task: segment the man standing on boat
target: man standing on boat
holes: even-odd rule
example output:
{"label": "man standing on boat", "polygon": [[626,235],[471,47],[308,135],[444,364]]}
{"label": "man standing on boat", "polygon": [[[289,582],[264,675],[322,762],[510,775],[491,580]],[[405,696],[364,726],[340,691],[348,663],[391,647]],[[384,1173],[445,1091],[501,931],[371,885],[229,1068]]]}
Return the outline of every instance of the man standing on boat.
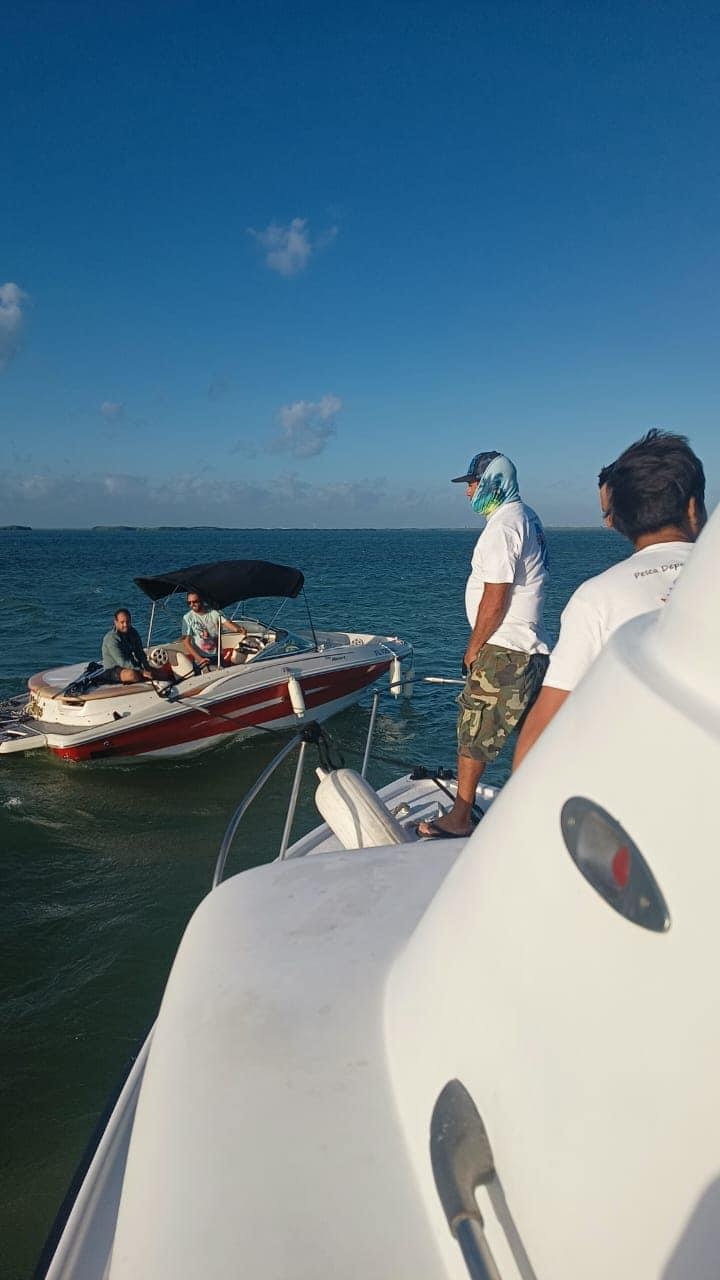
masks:
{"label": "man standing on boat", "polygon": [[705,478],[702,464],[683,436],[653,430],[626,449],[614,463],[600,471],[600,499],[603,521],[633,543],[634,552],[630,557],[580,585],[562,612],[560,635],[538,698],[524,722],[517,744],[513,764],[515,770],[592,664],[612,633],[627,620],[660,608],[666,601],[694,543],[707,520],[705,505]]}
{"label": "man standing on boat", "polygon": [[471,632],[463,659],[464,688],[459,697],[457,779],[457,793],[452,809],[436,821],[418,823],[417,834],[427,839],[467,835],[472,828],[472,810],[477,786],[486,764],[497,757],[539,689],[548,664],[548,647],[543,624],[543,606],[548,573],[548,559],[544,531],[538,516],[520,498],[515,465],[497,450],[474,455],[465,474],[453,479],[452,483],[464,483],[473,511],[487,521],[474,549],[465,597],[466,611]]}
{"label": "man standing on boat", "polygon": [[131,615],[129,609],[121,608],[114,613],[113,628],[104,636],[102,644],[102,661],[108,683],[136,683],[157,678],[167,680],[167,676],[159,671],[152,671],[146,655],[139,634],[131,624]]}

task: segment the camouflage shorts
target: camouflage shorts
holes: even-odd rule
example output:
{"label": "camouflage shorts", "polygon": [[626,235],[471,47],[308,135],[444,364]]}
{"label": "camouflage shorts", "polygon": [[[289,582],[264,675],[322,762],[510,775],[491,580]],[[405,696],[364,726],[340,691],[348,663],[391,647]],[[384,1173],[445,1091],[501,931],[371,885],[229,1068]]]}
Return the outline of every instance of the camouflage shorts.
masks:
{"label": "camouflage shorts", "polygon": [[458,755],[484,762],[492,761],[498,756],[511,732],[517,725],[539,691],[549,660],[547,655],[526,653],[486,643],[480,651],[468,673],[465,686],[458,698],[459,711],[457,725]]}

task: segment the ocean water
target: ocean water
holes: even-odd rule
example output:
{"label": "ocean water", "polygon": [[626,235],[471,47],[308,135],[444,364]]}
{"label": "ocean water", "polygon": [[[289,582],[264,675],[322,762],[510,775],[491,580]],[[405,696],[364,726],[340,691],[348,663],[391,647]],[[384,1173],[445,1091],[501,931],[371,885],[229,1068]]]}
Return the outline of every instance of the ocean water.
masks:
{"label": "ocean water", "polygon": [[[68,1184],[118,1075],[155,1013],[174,953],[190,913],[209,888],[219,842],[233,809],[285,740],[265,734],[245,744],[231,744],[183,761],[63,766],[42,753],[0,758],[0,1036],[0,1101],[3,1116],[0,1167],[0,1280],[19,1280],[30,1275]],[[476,530],[361,531],[255,530],[0,531],[3,570],[0,594],[0,699],[22,691],[28,674],[61,663],[99,657],[99,644],[117,606],[128,605],[143,635],[148,607],[132,578],[206,560],[240,557],[269,559],[302,568],[314,624],[396,634],[413,641],[418,674],[457,676],[467,634],[462,595]],[[382,698],[369,777],[378,786],[415,762],[431,766],[454,764],[455,689],[424,686],[408,701]],[[601,529],[548,531],[552,575],[546,620],[555,637],[561,609],[578,583],[629,553],[618,535]],[[242,824],[228,864],[228,874],[270,860],[278,849],[295,758],[277,772]],[[326,726],[350,766],[359,766],[369,717],[369,698]],[[312,763],[309,755],[294,836],[315,825]],[[280,624],[295,630],[308,622],[300,599],[284,603]],[[485,774],[491,783],[505,780],[509,763],[507,752]],[[258,615],[268,622],[277,605],[259,606]]]}

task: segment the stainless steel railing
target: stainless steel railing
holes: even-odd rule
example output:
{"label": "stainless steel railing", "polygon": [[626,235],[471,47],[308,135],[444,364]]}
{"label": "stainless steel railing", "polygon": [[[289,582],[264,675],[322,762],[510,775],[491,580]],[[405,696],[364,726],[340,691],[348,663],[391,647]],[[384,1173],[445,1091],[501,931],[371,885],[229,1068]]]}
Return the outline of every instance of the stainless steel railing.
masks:
{"label": "stainless steel railing", "polygon": [[[307,744],[320,735],[321,731],[317,722],[311,721],[283,747],[262,772],[235,810],[223,835],[213,875],[212,888],[216,888],[222,879],[229,851],[239,826],[246,812],[280,764],[299,746],[300,749],[277,859],[284,859],[288,848],[300,790]],[[370,757],[381,690],[375,688],[372,693],[371,709],[361,768],[361,776],[365,778]],[[413,674],[409,679],[413,683],[444,685],[463,685],[464,680],[430,676],[420,677]],[[398,685],[408,684],[408,677],[390,684],[388,692]]]}
{"label": "stainless steel railing", "polygon": [[[278,767],[295,748],[303,742],[305,731],[297,734],[287,743],[262,772],[235,810],[227,826],[220,845],[212,882],[212,889],[216,888],[222,879],[229,850],[239,825],[247,810]],[[294,814],[294,808],[291,814],[289,808],[283,839],[288,835]],[[296,769],[296,783],[292,786],[296,803],[300,781]],[[302,765],[302,755],[298,764]]]}

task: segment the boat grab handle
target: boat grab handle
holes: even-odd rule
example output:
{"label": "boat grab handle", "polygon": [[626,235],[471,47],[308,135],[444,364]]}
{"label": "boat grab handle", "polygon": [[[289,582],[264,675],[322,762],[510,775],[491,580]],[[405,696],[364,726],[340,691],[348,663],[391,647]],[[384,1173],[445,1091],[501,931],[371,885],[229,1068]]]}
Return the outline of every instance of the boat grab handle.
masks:
{"label": "boat grab handle", "polygon": [[471,1280],[501,1280],[485,1235],[483,1219],[475,1198],[475,1189],[492,1181],[495,1176],[494,1160],[487,1132],[471,1096],[459,1080],[455,1079],[448,1082],[439,1094],[433,1109],[430,1128],[430,1154],[435,1183],[450,1230],[458,1242]]}

